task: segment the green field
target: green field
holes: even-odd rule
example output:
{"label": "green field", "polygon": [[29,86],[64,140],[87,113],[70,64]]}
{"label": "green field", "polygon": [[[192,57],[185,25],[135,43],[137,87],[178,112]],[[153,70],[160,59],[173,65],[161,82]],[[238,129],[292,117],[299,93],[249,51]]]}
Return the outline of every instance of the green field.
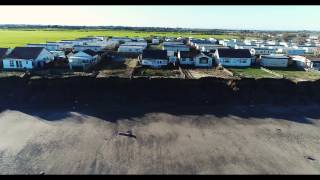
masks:
{"label": "green field", "polygon": [[226,68],[231,71],[237,76],[251,78],[275,78],[275,76],[270,73],[267,72],[260,69],[260,68],[249,67],[247,68]]}
{"label": "green field", "polygon": [[10,47],[23,46],[29,43],[44,43],[47,41],[58,41],[64,39],[73,39],[81,37],[92,36],[117,36],[140,37],[159,36],[174,37],[178,37],[180,36],[185,37],[189,37],[191,36],[195,38],[210,38],[210,37],[218,39],[236,38],[236,36],[224,35],[212,35],[191,33],[167,32],[148,32],[140,31],[118,30],[70,30],[44,29],[40,30],[28,29],[18,29],[14,30],[0,29],[0,47]]}

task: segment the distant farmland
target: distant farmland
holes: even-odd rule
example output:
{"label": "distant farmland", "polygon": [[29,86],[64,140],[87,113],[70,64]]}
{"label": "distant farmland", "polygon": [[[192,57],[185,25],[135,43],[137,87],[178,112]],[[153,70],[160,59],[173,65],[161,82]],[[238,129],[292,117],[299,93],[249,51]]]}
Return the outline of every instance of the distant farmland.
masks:
{"label": "distant farmland", "polygon": [[140,37],[159,36],[178,37],[180,36],[185,37],[189,37],[191,36],[195,38],[210,38],[210,37],[218,39],[231,38],[235,38],[238,36],[224,35],[211,35],[195,33],[191,33],[181,32],[183,33],[175,32],[147,32],[141,31],[119,30],[60,30],[55,30],[57,29],[49,30],[43,29],[39,30],[31,29],[33,30],[24,29],[8,30],[4,29],[0,29],[0,47],[8,47],[23,46],[29,43],[44,43],[47,41],[58,41],[64,39],[73,39],[81,37],[92,36],[117,36]]}

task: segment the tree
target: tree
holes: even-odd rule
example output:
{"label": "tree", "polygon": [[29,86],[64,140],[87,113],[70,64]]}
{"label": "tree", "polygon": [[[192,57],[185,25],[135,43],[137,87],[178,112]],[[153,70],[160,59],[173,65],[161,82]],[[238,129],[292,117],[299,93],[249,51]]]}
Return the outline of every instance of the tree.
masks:
{"label": "tree", "polygon": [[285,32],[282,37],[283,41],[288,42],[289,40],[289,33]]}

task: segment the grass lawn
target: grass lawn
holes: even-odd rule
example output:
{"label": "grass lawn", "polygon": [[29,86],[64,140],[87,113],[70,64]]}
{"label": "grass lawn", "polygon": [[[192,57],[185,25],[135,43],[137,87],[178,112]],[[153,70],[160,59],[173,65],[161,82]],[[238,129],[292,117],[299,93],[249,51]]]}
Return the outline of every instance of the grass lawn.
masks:
{"label": "grass lawn", "polygon": [[315,80],[320,79],[320,72],[314,72],[312,71],[308,72],[300,70],[298,70],[294,68],[282,68],[280,69],[270,69],[273,71],[280,74],[285,75],[283,76],[290,79],[299,80]]}
{"label": "grass lawn", "polygon": [[252,78],[273,78],[277,77],[273,75],[260,69],[261,68],[248,67],[246,68],[226,68],[229,70],[233,72],[236,76]]}
{"label": "grass lawn", "polygon": [[12,71],[0,71],[0,78],[7,77],[15,76],[18,77],[24,74],[24,72]]}
{"label": "grass lawn", "polygon": [[137,76],[153,76],[170,77],[179,77],[180,75],[180,74],[179,70],[171,69],[153,69],[149,68],[139,67],[138,69],[137,67],[134,75]]}
{"label": "grass lawn", "polygon": [[191,36],[195,38],[208,38],[212,37],[213,38],[220,39],[237,38],[236,36],[226,35],[210,35],[195,33],[190,33],[182,32],[184,33],[174,32],[148,32],[140,31],[118,30],[76,30],[48,29],[44,30],[30,29],[14,29],[10,30],[4,29],[0,29],[0,47],[10,47],[23,46],[29,43],[44,43],[47,41],[58,41],[64,39],[73,39],[81,37],[92,36],[117,36],[140,37],[148,37],[152,35],[155,36],[160,36],[177,37],[181,36],[183,37],[187,37]]}

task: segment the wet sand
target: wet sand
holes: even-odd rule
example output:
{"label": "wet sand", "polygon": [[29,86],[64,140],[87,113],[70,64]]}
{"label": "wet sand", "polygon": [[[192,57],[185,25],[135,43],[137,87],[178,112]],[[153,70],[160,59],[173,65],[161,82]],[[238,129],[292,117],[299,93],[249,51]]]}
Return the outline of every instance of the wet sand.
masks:
{"label": "wet sand", "polygon": [[[0,174],[38,174],[42,172],[46,174],[320,174],[320,105],[296,106],[276,106],[270,105],[248,106],[193,106],[179,106],[169,105],[155,107],[151,105],[125,106],[110,105],[98,108],[86,104],[87,108],[26,107],[14,108],[3,107],[0,114]],[[119,132],[124,132],[131,129],[136,138],[116,135]]]}

